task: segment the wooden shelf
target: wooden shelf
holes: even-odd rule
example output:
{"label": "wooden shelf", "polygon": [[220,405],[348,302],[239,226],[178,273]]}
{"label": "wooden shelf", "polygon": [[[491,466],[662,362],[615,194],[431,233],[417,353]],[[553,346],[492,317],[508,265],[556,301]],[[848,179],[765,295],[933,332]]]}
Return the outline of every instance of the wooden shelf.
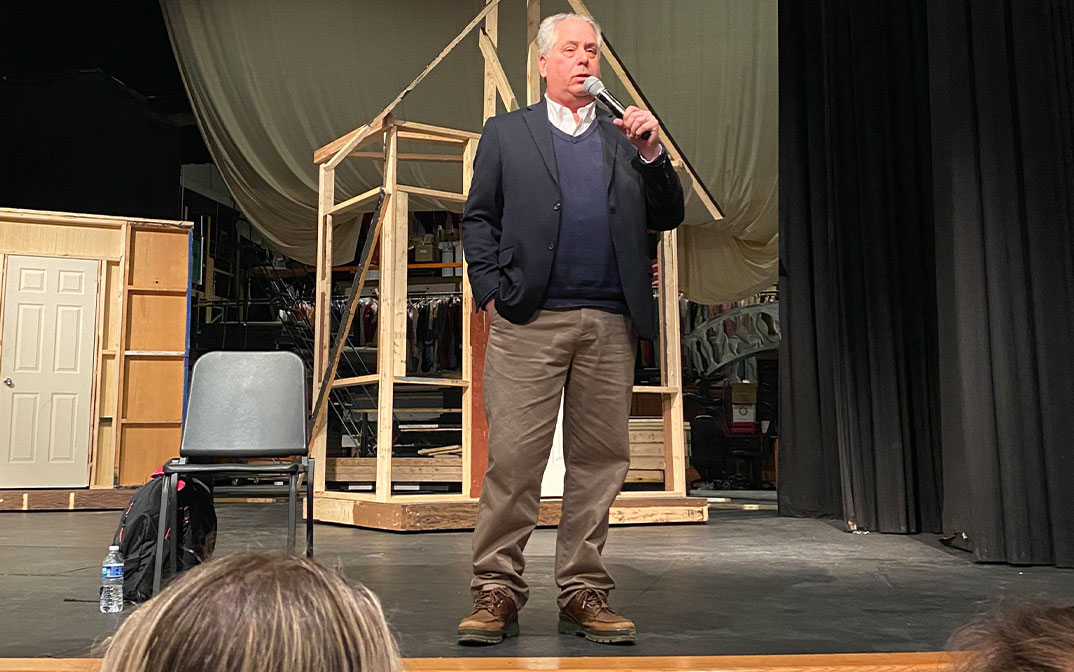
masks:
{"label": "wooden shelf", "polygon": [[125,357],[152,358],[182,358],[186,356],[186,353],[182,351],[161,351],[139,350],[127,350],[123,353]]}
{"label": "wooden shelf", "polygon": [[154,295],[164,295],[185,296],[188,292],[188,288],[181,288],[141,287],[128,286],[127,291],[131,293]]}

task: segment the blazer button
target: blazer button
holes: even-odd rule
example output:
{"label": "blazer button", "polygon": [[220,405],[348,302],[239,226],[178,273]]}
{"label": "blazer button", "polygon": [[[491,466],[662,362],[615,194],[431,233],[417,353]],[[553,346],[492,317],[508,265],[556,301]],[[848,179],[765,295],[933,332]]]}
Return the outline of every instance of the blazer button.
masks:
{"label": "blazer button", "polygon": [[556,202],[553,206],[553,210],[555,211],[559,211],[561,207],[561,206],[560,202]]}
{"label": "blazer button", "polygon": [[547,245],[548,250],[554,250],[555,246],[555,245],[554,241],[549,241]]}

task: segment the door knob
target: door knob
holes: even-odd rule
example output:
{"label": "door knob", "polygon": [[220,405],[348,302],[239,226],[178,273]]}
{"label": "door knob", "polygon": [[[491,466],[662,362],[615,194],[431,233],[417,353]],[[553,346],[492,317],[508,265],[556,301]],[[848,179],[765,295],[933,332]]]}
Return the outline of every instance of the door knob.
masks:
{"label": "door knob", "polygon": [[2,383],[10,388],[14,388],[14,384],[11,378],[9,377],[3,379]]}

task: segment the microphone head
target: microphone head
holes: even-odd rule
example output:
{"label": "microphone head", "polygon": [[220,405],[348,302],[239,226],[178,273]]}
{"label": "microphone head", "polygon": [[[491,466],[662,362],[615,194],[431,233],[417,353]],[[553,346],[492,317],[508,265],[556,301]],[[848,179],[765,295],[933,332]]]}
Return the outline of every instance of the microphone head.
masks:
{"label": "microphone head", "polygon": [[591,76],[584,80],[583,85],[587,93],[594,97],[597,96],[605,90],[605,87],[599,78]]}

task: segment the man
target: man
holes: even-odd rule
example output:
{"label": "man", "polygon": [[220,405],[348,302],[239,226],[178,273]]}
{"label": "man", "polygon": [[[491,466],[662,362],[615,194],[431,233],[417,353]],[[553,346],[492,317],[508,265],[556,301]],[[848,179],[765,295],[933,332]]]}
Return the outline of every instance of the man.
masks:
{"label": "man", "polygon": [[459,642],[491,644],[518,633],[517,613],[528,597],[523,549],[537,522],[542,477],[550,452],[560,404],[564,400],[563,439],[566,471],[555,561],[561,633],[582,635],[601,643],[634,642],[635,624],[608,608],[607,593],[615,586],[600,557],[608,532],[608,512],[625,479],[629,461],[628,425],[637,337],[654,338],[654,310],[646,230],[673,230],[683,219],[683,191],[659,138],[658,122],[651,113],[630,106],[621,121],[598,111],[582,84],[588,76],[599,76],[600,29],[589,17],[563,13],[543,20],[538,35],[540,75],[546,80],[545,101],[487,121],[476,155],[473,178],[462,224],[463,243],[476,305],[490,312],[490,332],[485,362],[484,401],[489,428],[489,456],[473,539],[473,612],[459,624]]}

